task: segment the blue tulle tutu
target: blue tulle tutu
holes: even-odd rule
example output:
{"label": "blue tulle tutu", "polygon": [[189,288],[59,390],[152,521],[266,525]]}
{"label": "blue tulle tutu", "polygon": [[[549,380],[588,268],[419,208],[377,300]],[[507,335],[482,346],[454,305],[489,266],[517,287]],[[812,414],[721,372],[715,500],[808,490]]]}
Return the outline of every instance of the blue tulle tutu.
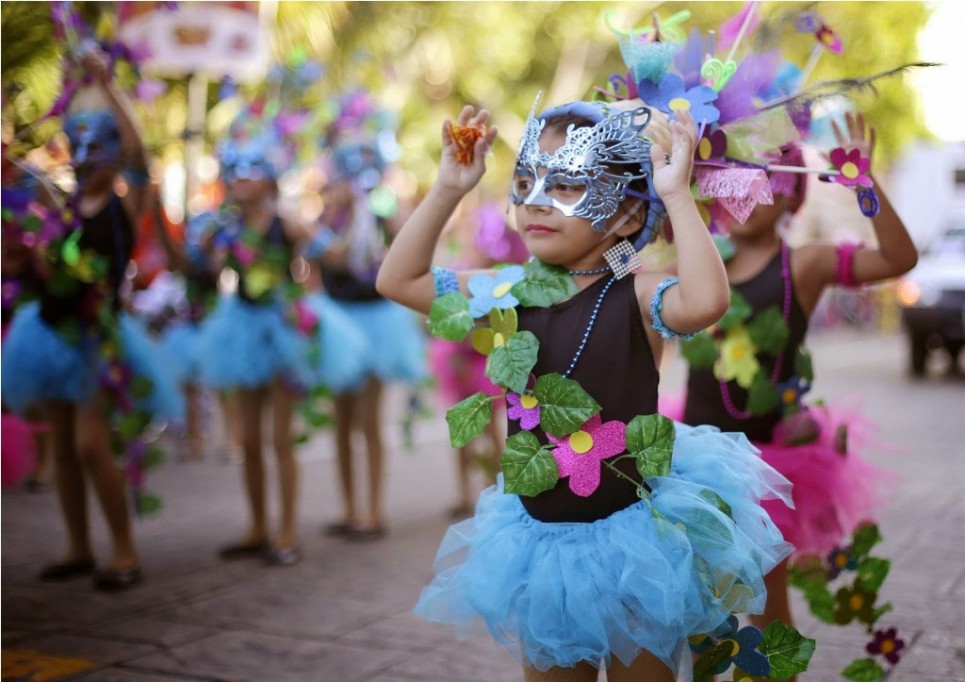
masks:
{"label": "blue tulle tutu", "polygon": [[320,319],[321,364],[320,370],[323,383],[336,394],[360,388],[367,378],[371,353],[368,338],[362,329],[356,325],[350,316],[329,297],[319,293],[311,293],[306,296],[306,302]]}
{"label": "blue tulle tutu", "polygon": [[316,386],[322,382],[319,362],[314,356],[310,338],[300,333],[286,317],[282,304],[252,304],[233,295],[221,298],[209,316],[202,324],[198,350],[201,366],[200,377],[203,384],[219,390],[237,388],[254,388],[268,385],[277,377],[302,388]]}
{"label": "blue tulle tutu", "polygon": [[545,671],[552,667],[571,667],[582,661],[608,666],[614,656],[628,666],[645,648],[675,670],[689,664],[689,652],[683,644],[688,635],[708,632],[724,622],[732,611],[762,612],[766,595],[762,577],[792,551],[758,503],[763,499],[779,498],[789,501],[790,484],[760,459],[758,453],[741,434],[723,434],[712,427],[693,428],[678,423],[672,470],[668,477],[648,479],[653,496],[594,523],[544,523],[528,515],[518,496],[502,492],[502,479],[479,497],[474,518],[449,528],[434,562],[435,579],[423,592],[414,612],[421,617],[455,626],[457,635],[470,636],[483,626],[522,663]]}
{"label": "blue tulle tutu", "polygon": [[160,344],[166,353],[171,363],[170,368],[180,383],[198,383],[201,371],[200,350],[201,328],[199,324],[186,321],[175,321],[166,327],[160,337]]}
{"label": "blue tulle tutu", "polygon": [[427,376],[426,362],[427,344],[425,335],[413,313],[397,303],[387,300],[350,302],[328,298],[332,303],[345,313],[363,332],[368,340],[369,354],[365,363],[369,372],[382,381],[398,381],[417,383]]}
{"label": "blue tulle tutu", "polygon": [[[103,361],[97,353],[96,345],[90,338],[71,344],[40,317],[39,303],[34,302],[21,308],[16,314],[2,348],[2,378],[0,384],[4,404],[18,412],[50,400],[59,400],[80,404],[90,401],[98,387],[98,376]],[[153,389],[149,395],[137,400],[137,407],[157,416],[177,421],[183,419],[184,405],[166,354],[150,337],[143,323],[123,313],[119,319],[124,358],[134,375],[152,381]]]}

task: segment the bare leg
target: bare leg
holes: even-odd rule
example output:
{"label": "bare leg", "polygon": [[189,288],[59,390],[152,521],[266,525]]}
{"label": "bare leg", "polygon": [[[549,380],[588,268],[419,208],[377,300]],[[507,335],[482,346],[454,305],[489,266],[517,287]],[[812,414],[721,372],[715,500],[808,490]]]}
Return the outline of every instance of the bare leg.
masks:
{"label": "bare leg", "polygon": [[221,409],[223,422],[222,447],[226,454],[224,459],[232,459],[235,452],[239,449],[243,449],[245,437],[242,422],[239,415],[241,411],[240,402],[240,397],[229,391],[218,391],[218,398]]}
{"label": "bare leg", "polygon": [[502,453],[504,438],[500,424],[504,421],[498,416],[490,421],[485,430],[487,446],[489,447],[488,456],[489,456],[487,476],[487,481],[489,485],[495,484],[497,475],[500,470],[500,457]]}
{"label": "bare leg", "polygon": [[472,450],[468,444],[457,449],[458,480],[459,500],[456,507],[452,510],[454,516],[462,516],[469,513],[472,507],[471,472],[474,459]]}
{"label": "bare leg", "polygon": [[[765,584],[767,592],[767,599],[763,615],[751,615],[750,619],[753,624],[761,628],[765,627],[772,622],[776,620],[789,625],[793,625],[788,593],[788,562],[786,559],[765,576]],[[797,676],[789,678],[790,682],[796,682]]]}
{"label": "bare leg", "polygon": [[111,447],[111,426],[105,418],[106,408],[104,397],[99,397],[90,404],[77,409],[75,427],[77,442],[77,453],[92,483],[109,528],[113,544],[112,557],[106,568],[110,570],[125,571],[137,568],[140,562],[133,537],[126,493],[127,487],[123,471],[115,463]]}
{"label": "bare leg", "polygon": [[203,443],[201,426],[200,403],[200,391],[198,385],[191,383],[186,383],[183,388],[186,404],[186,435],[188,443],[188,458],[197,460],[203,457]]}
{"label": "bare leg", "polygon": [[365,387],[361,395],[362,401],[360,413],[361,423],[366,444],[369,486],[369,495],[368,516],[360,527],[364,529],[378,529],[383,527],[382,496],[384,451],[381,433],[382,400],[382,383],[376,379],[371,379]]}
{"label": "bare leg", "polygon": [[642,651],[629,666],[624,666],[618,659],[614,658],[610,667],[607,672],[607,682],[674,682],[676,676],[661,660],[648,651]]}
{"label": "bare leg", "polygon": [[298,462],[294,455],[293,444],[291,432],[294,407],[294,396],[282,381],[276,381],[272,387],[273,417],[273,438],[278,467],[279,487],[281,506],[281,525],[277,545],[282,548],[294,548],[297,544]]}
{"label": "bare leg", "polygon": [[265,503],[265,477],[262,453],[262,408],[265,396],[265,388],[239,390],[238,395],[243,432],[244,466],[245,484],[251,517],[249,530],[242,545],[257,545],[264,544],[268,537]]}
{"label": "bare leg", "polygon": [[86,499],[86,489],[83,469],[76,449],[74,425],[75,408],[71,404],[63,402],[55,402],[48,405],[47,414],[51,429],[51,438],[55,464],[55,480],[58,499],[68,536],[67,549],[59,561],[66,564],[86,562],[93,557],[90,541]]}
{"label": "bare leg", "polygon": [[552,668],[545,672],[541,672],[531,667],[524,667],[524,682],[597,682],[599,670],[585,661],[572,668]]}
{"label": "bare leg", "polygon": [[341,522],[352,527],[356,521],[356,499],[354,481],[352,443],[352,435],[353,415],[359,395],[355,393],[347,393],[335,397],[334,401],[336,428],[337,463],[343,501],[344,510]]}

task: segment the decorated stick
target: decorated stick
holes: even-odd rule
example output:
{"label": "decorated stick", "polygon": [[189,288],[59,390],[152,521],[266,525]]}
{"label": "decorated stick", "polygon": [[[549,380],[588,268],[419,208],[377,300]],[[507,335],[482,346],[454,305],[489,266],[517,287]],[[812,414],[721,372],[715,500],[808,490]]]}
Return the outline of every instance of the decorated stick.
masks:
{"label": "decorated stick", "polygon": [[808,79],[815,68],[818,61],[825,50],[821,44],[818,44],[813,47],[807,63],[801,73],[799,90]]}
{"label": "decorated stick", "polygon": [[757,3],[753,1],[751,9],[748,12],[732,45],[727,57],[724,61],[726,63],[732,59],[746,31],[752,20],[757,7]]}

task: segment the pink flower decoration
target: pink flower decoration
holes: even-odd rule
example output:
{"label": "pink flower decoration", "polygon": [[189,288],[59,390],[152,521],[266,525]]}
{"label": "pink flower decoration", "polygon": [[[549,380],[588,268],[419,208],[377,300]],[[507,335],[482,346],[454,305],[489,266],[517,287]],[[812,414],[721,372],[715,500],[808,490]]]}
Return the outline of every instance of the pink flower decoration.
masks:
{"label": "pink flower decoration", "polygon": [[161,81],[150,79],[143,79],[135,86],[134,91],[136,98],[140,101],[147,103],[151,102],[166,92],[167,87],[165,83]]}
{"label": "pink flower decoration", "polygon": [[834,168],[840,171],[839,175],[834,175],[834,181],[843,185],[850,186],[873,187],[873,182],[868,175],[871,163],[870,158],[863,157],[858,149],[847,151],[841,146],[831,151],[829,158]]}
{"label": "pink flower decoration", "polygon": [[296,300],[293,305],[295,314],[295,325],[300,334],[306,335],[312,332],[316,327],[319,321],[318,317],[306,304],[303,300]]}
{"label": "pink flower decoration", "polygon": [[626,450],[625,424],[618,421],[602,423],[601,414],[592,416],[578,431],[562,439],[558,439],[548,434],[548,438],[558,446],[553,451],[553,455],[557,462],[560,477],[570,477],[569,486],[572,492],[582,497],[590,496],[599,486],[601,477],[601,460],[620,454]]}
{"label": "pink flower decoration", "polygon": [[525,430],[530,430],[539,425],[540,421],[540,410],[539,403],[535,397],[527,395],[523,396],[515,392],[509,391],[506,397],[507,403],[509,407],[507,411],[507,416],[512,419],[519,419],[521,428]]}
{"label": "pink flower decoration", "polygon": [[256,254],[254,250],[242,243],[236,242],[233,246],[233,254],[244,268],[249,266],[256,260]]}

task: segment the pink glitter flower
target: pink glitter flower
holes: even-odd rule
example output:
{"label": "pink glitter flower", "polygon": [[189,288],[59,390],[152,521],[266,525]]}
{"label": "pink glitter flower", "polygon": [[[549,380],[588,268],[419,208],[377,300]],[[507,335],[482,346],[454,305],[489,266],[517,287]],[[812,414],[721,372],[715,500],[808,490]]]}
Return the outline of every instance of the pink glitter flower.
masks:
{"label": "pink glitter flower", "polygon": [[507,416],[512,419],[519,419],[521,428],[525,430],[531,430],[540,424],[540,410],[539,403],[534,396],[528,395],[521,395],[515,392],[509,391],[506,397],[508,407]]}
{"label": "pink glitter flower", "polygon": [[253,249],[243,243],[237,242],[233,245],[233,251],[234,255],[240,264],[244,267],[250,266],[255,260],[257,255]]}
{"label": "pink glitter flower", "polygon": [[858,149],[847,151],[841,146],[831,151],[829,158],[834,168],[840,171],[840,174],[834,176],[834,181],[843,185],[869,187],[873,186],[873,182],[868,174],[871,163],[870,158],[863,157]]}
{"label": "pink glitter flower", "polygon": [[319,318],[308,306],[303,300],[299,299],[293,303],[296,330],[303,335],[309,335],[316,329],[319,322]]}
{"label": "pink glitter flower", "polygon": [[560,477],[570,477],[569,486],[572,492],[582,497],[590,496],[599,486],[601,477],[602,460],[620,454],[626,450],[625,424],[618,421],[602,422],[601,414],[596,414],[591,418],[577,431],[562,439],[558,439],[548,434],[549,439],[558,446],[553,451],[553,455],[557,462]]}

